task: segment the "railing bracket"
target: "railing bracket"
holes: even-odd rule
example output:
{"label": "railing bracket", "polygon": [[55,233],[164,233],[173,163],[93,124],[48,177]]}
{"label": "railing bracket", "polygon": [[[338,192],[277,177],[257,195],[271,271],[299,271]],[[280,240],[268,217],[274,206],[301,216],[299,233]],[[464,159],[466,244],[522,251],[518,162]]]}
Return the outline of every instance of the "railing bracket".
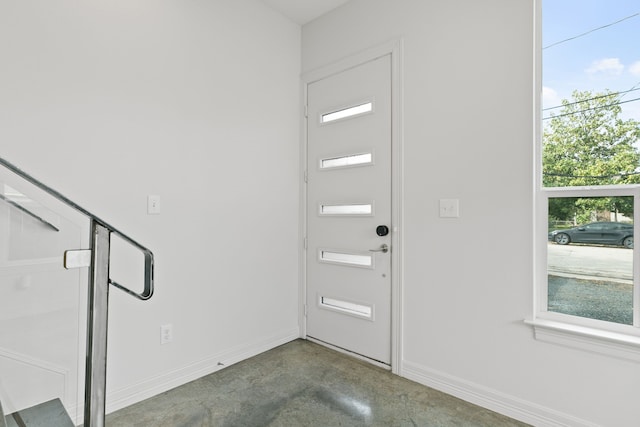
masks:
{"label": "railing bracket", "polygon": [[64,269],[74,269],[86,267],[90,267],[91,265],[92,252],[89,248],[85,250],[68,250],[64,252]]}

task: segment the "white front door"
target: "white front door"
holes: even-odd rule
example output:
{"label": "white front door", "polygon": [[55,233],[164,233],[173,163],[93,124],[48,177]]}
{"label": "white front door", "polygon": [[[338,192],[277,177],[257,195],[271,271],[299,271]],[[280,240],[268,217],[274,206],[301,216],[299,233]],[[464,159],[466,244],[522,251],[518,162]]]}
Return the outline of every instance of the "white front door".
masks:
{"label": "white front door", "polygon": [[391,139],[391,56],[384,56],[308,84],[307,91],[307,177],[307,307],[306,332],[308,337],[389,365],[391,360]]}

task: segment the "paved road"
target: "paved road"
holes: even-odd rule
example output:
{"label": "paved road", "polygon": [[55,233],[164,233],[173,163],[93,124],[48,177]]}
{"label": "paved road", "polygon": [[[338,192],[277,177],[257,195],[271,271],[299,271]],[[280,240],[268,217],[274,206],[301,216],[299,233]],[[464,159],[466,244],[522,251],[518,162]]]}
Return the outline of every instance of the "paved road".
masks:
{"label": "paved road", "polygon": [[592,246],[571,244],[567,245],[560,245],[548,242],[548,273],[566,277],[603,278],[624,282],[633,281],[633,250],[619,247]]}

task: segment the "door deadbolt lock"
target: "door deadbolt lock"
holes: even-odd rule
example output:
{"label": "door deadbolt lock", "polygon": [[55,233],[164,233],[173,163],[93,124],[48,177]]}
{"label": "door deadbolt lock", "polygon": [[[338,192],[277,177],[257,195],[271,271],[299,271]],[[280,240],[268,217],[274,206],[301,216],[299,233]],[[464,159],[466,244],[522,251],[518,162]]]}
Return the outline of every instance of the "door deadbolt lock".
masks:
{"label": "door deadbolt lock", "polygon": [[389,228],[385,225],[378,225],[376,229],[376,234],[381,237],[384,236],[388,235],[389,231]]}

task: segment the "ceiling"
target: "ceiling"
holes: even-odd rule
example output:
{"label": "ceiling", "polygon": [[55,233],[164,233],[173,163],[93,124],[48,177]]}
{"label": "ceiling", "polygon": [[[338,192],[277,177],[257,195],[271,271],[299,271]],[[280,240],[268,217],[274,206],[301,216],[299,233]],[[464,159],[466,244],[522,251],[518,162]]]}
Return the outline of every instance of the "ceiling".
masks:
{"label": "ceiling", "polygon": [[303,25],[349,1],[350,0],[260,0],[265,4],[280,12],[287,17],[298,24]]}

